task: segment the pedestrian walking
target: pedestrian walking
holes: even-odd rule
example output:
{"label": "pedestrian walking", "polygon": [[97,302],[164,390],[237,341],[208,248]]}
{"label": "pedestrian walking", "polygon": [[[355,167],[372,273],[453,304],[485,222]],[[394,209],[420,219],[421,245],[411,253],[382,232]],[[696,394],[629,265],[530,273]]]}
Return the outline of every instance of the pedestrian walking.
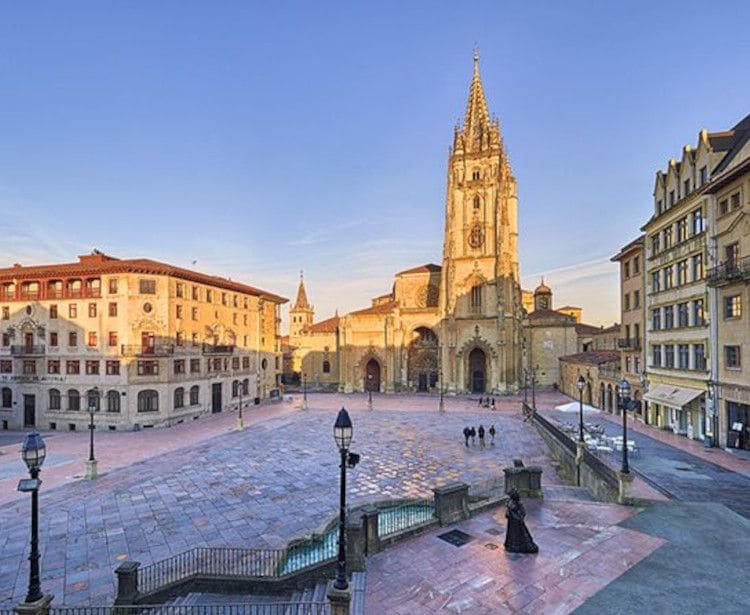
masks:
{"label": "pedestrian walking", "polygon": [[465,446],[468,447],[469,445],[469,438],[471,434],[471,432],[468,426],[467,426],[463,429],[463,433],[465,440]]}
{"label": "pedestrian walking", "polygon": [[470,436],[472,441],[472,445],[475,445],[476,437],[476,431],[474,427],[472,426],[470,429]]}
{"label": "pedestrian walking", "polygon": [[483,403],[483,397],[480,397],[479,399],[478,406],[481,407],[482,407]]}
{"label": "pedestrian walking", "polygon": [[485,430],[481,423],[478,429],[478,434],[481,448],[485,448]]}
{"label": "pedestrian walking", "polygon": [[495,429],[494,425],[495,424],[491,425],[489,429],[489,433],[491,438],[491,445],[494,446],[495,444],[496,429]]}
{"label": "pedestrian walking", "polygon": [[491,406],[493,411],[494,410],[496,409],[495,402],[495,398],[493,397],[491,401]]}

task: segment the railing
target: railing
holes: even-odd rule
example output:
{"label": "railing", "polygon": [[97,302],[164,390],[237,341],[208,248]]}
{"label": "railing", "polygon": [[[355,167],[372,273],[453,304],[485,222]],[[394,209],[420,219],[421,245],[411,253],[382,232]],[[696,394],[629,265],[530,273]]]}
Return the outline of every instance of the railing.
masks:
{"label": "railing", "polygon": [[584,448],[583,451],[583,456],[584,462],[596,472],[598,476],[604,480],[609,486],[616,490],[619,488],[619,482],[616,472],[608,465],[588,450]]}
{"label": "railing", "polygon": [[576,454],[576,444],[571,438],[555,425],[540,414],[538,413],[534,413],[532,419],[541,425],[557,439],[560,443],[562,445],[573,453]]}
{"label": "railing", "polygon": [[45,353],[45,344],[40,344],[30,345],[24,344],[22,345],[11,345],[10,350],[10,354],[15,356],[32,355],[40,355]]}
{"label": "railing", "polygon": [[[288,615],[292,613],[296,615],[330,615],[331,611],[329,602],[298,601],[297,602],[217,604],[218,605],[178,605],[98,606],[72,607],[53,607],[49,609],[49,615]],[[7,615],[15,615],[15,611],[9,611]]]}
{"label": "railing", "polygon": [[234,345],[218,345],[206,344],[204,343],[202,347],[202,352],[205,354],[233,354],[235,347]]}
{"label": "railing", "polygon": [[716,286],[735,281],[750,279],[750,255],[734,262],[723,264],[709,269],[707,277],[707,284],[711,286]]}
{"label": "railing", "polygon": [[381,510],[378,516],[378,534],[380,538],[383,538],[424,523],[432,522],[436,518],[434,505],[420,504],[407,504]]}
{"label": "railing", "polygon": [[153,346],[135,345],[121,345],[121,354],[124,356],[135,356],[154,357],[172,355],[174,352],[174,344],[157,344]]}
{"label": "railing", "polygon": [[641,342],[640,338],[619,338],[618,341],[618,348],[625,349],[639,350],[641,346]]}

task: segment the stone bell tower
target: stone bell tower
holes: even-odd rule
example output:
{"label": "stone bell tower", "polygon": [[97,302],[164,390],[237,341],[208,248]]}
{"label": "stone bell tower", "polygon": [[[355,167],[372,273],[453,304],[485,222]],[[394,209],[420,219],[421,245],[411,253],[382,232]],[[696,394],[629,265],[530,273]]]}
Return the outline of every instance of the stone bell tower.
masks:
{"label": "stone bell tower", "polygon": [[314,314],[314,307],[310,305],[307,296],[304,283],[303,273],[300,271],[300,279],[295,304],[290,309],[290,342],[297,338],[307,329],[313,324]]}
{"label": "stone bell tower", "polygon": [[455,128],[453,145],[449,153],[441,289],[441,330],[440,341],[443,380],[447,390],[503,393],[517,390],[521,365],[520,338],[521,306],[517,249],[517,199],[516,184],[502,140],[499,122],[489,114],[479,70],[479,55],[475,51],[473,74],[463,124]]}

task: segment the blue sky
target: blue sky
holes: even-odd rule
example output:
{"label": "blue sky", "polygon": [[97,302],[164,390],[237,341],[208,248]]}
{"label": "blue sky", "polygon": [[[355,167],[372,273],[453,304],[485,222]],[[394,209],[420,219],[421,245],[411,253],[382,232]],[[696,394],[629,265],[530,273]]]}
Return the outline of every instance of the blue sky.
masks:
{"label": "blue sky", "polygon": [[618,318],[617,274],[608,258],[635,236],[650,214],[654,173],[687,144],[695,145],[698,130],[725,130],[750,112],[750,9],[745,2],[368,2],[144,2],[0,3],[0,249],[0,264],[68,261],[94,247],[120,257],[148,257],[246,281],[293,298],[300,269],[305,269],[308,291],[321,317],[367,305],[370,297],[389,291],[394,271],[441,259],[447,152],[454,124],[464,112],[475,42],[480,46],[482,75],[490,108],[499,118],[519,188],[520,262],[525,286],[533,287],[542,273],[554,288],[556,304],[582,305],[586,322],[606,325]]}

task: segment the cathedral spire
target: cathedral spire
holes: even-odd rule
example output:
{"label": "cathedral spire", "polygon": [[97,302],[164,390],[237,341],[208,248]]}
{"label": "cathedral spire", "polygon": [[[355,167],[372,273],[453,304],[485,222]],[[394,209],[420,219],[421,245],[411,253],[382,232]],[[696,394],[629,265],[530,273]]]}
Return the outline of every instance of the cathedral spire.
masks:
{"label": "cathedral spire", "polygon": [[311,309],[308,301],[304,284],[303,272],[300,270],[300,280],[297,293],[294,309]]}
{"label": "cathedral spire", "polygon": [[486,146],[489,135],[490,118],[486,101],[479,69],[479,50],[475,47],[474,54],[473,79],[471,83],[464,122],[464,133],[469,150],[481,150]]}

